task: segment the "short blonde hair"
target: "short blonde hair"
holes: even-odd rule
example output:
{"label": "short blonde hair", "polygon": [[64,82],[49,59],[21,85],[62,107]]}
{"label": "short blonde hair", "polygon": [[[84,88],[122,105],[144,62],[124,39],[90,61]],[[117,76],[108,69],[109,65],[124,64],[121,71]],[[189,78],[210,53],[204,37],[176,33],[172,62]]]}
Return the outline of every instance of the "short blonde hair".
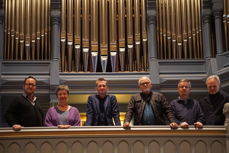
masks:
{"label": "short blonde hair", "polygon": [[142,80],[147,80],[151,83],[152,83],[151,79],[149,77],[145,76],[144,76],[140,78],[139,77],[138,83],[139,87]]}
{"label": "short blonde hair", "polygon": [[218,83],[220,86],[220,79],[218,75],[213,75],[209,76],[206,80],[206,86],[208,82],[208,80],[213,79],[215,79]]}
{"label": "short blonde hair", "polygon": [[56,90],[56,96],[60,90],[66,90],[69,96],[69,89],[68,85],[59,85]]}
{"label": "short blonde hair", "polygon": [[107,80],[104,78],[98,78],[96,81],[96,86],[97,86],[99,82],[104,81],[106,82],[106,86],[107,84]]}

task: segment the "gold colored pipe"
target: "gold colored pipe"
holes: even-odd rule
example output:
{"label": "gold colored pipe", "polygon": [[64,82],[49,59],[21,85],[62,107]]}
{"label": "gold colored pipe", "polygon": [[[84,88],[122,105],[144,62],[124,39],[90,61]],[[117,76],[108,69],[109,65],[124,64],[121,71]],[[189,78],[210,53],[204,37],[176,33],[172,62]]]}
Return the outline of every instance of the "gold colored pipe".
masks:
{"label": "gold colored pipe", "polygon": [[145,0],[141,0],[141,18],[142,30],[142,34],[143,50],[143,67],[146,72],[147,70],[148,65],[147,67],[148,62],[147,57],[148,57],[147,42],[148,38],[147,37],[147,33],[146,26],[147,28],[146,19],[146,7]]}
{"label": "gold colored pipe", "polygon": [[159,59],[163,59],[162,58],[160,54],[161,50],[160,43],[160,13],[159,8],[160,4],[159,6],[159,0],[156,0],[156,8],[157,14],[156,12],[157,16],[156,15],[157,19],[157,24],[156,29],[157,37],[156,35],[157,39],[156,38],[157,42],[157,48],[158,46],[157,52],[157,56]]}
{"label": "gold colored pipe", "polygon": [[182,58],[187,59],[188,57],[188,48],[187,44],[188,46],[187,41],[188,41],[187,26],[187,17],[186,19],[187,15],[187,11],[186,13],[187,7],[186,0],[182,0],[181,2],[182,8],[182,15],[183,13],[182,18],[182,31],[183,43],[183,47],[184,57]]}
{"label": "gold colored pipe", "polygon": [[107,43],[108,41],[108,37],[107,32],[108,34],[107,27],[107,13],[108,15],[107,10],[107,1],[105,0],[100,0],[100,37],[101,53],[100,51],[101,56],[106,56],[108,55],[107,50],[108,52],[108,47]]}
{"label": "gold colored pipe", "polygon": [[125,1],[123,0],[119,0],[118,3],[118,25],[119,41],[119,53],[120,63],[121,71],[124,71],[125,67],[124,62],[125,64]]}
{"label": "gold colored pipe", "polygon": [[160,33],[159,37],[160,39],[159,40],[160,44],[159,47],[160,49],[159,50],[160,52],[159,53],[161,58],[163,59],[164,58],[163,51],[164,51],[163,48],[163,9],[162,11],[163,5],[163,1],[158,1],[159,7],[158,5],[159,11],[159,35]]}
{"label": "gold colored pipe", "polygon": [[143,71],[147,71],[148,66],[148,62],[149,62],[147,57],[148,57],[147,43],[147,40],[146,42],[144,38],[143,43],[143,63],[142,61],[143,65],[143,68],[142,66],[143,70]]}
{"label": "gold colored pipe", "polygon": [[72,57],[73,41],[73,22],[72,24],[73,18],[73,0],[67,0],[67,17],[68,15],[67,22],[67,39],[68,55],[67,53],[68,57],[68,71],[72,71]]}
{"label": "gold colored pipe", "polygon": [[228,0],[224,0],[224,15],[225,19],[224,20],[225,24],[224,22],[225,30],[225,40],[226,44],[225,42],[226,48],[227,51],[229,48],[229,4]]}
{"label": "gold colored pipe", "polygon": [[225,46],[227,51],[229,48],[229,43],[228,45],[229,38],[228,37],[227,22],[227,1],[229,0],[224,0],[224,10],[223,19],[223,23],[225,34]]}
{"label": "gold colored pipe", "polygon": [[82,26],[83,48],[83,56],[84,64],[83,62],[84,67],[84,71],[87,72],[88,70],[88,65],[89,49],[89,0],[83,0],[82,3]]}
{"label": "gold colored pipe", "polygon": [[172,52],[171,47],[171,21],[172,23],[171,18],[171,3],[170,1],[172,0],[166,0],[166,6],[167,4],[166,11],[167,26],[166,28],[167,30],[167,44],[168,48],[167,46],[168,54],[168,59],[169,59],[173,58],[171,56],[171,50]]}
{"label": "gold colored pipe", "polygon": [[200,1],[198,6],[199,16],[199,27],[200,41],[200,51],[202,59],[203,57],[203,46],[202,41],[203,43],[202,36],[202,22],[201,15],[202,17],[201,13],[202,5],[202,1]]}
{"label": "gold colored pipe", "polygon": [[47,0],[49,1],[49,6],[48,13],[49,11],[48,15],[49,13],[48,20],[48,45],[49,55],[49,59],[51,59],[51,15],[50,17],[51,11],[51,0]]}
{"label": "gold colored pipe", "polygon": [[31,25],[31,59],[34,60],[35,60],[35,54],[36,38],[36,1],[38,0],[32,0],[31,3],[31,8],[32,6],[31,11],[31,15],[32,19],[30,20],[32,20]]}
{"label": "gold colored pipe", "polygon": [[186,6],[187,10],[187,23],[188,37],[188,48],[189,58],[192,58],[193,51],[192,47],[193,49],[192,44],[193,46],[192,42],[192,38],[191,23],[191,17],[192,11],[191,13],[190,7],[191,3],[190,5],[190,0],[187,0],[187,8]]}
{"label": "gold colored pipe", "polygon": [[101,59],[102,71],[104,72],[106,71],[108,56],[108,32],[107,23],[108,23],[107,19],[108,15],[107,8],[107,1],[105,0],[100,0],[100,8],[99,6],[100,12],[100,55]]}
{"label": "gold colored pipe", "polygon": [[116,11],[116,0],[110,0],[110,5],[109,12],[110,18],[109,16],[110,21],[109,25],[110,25],[110,50],[113,51],[117,51],[117,29],[116,14],[117,14]]}
{"label": "gold colored pipe", "polygon": [[15,59],[18,60],[19,48],[18,49],[19,45],[19,38],[20,24],[20,1],[18,0],[16,0],[16,8],[15,23]]}
{"label": "gold colored pipe", "polygon": [[195,6],[195,11],[196,17],[195,21],[196,27],[196,43],[197,47],[196,45],[197,50],[196,48],[197,56],[197,58],[200,59],[201,58],[200,47],[200,35],[199,30],[201,22],[200,24],[199,22],[200,14],[199,9],[199,5],[200,1],[199,0],[195,0],[195,4],[194,2]]}
{"label": "gold colored pipe", "polygon": [[11,18],[10,33],[11,34],[10,41],[11,46],[10,49],[11,54],[10,52],[11,56],[10,59],[14,59],[14,55],[15,57],[14,52],[14,47],[15,43],[14,45],[15,35],[15,7],[16,3],[15,0],[11,0]]}
{"label": "gold colored pipe", "polygon": [[140,7],[139,0],[134,0],[134,17],[135,33],[135,47],[136,45],[135,49],[136,55],[135,55],[136,57],[137,69],[135,70],[140,71],[140,47],[141,43],[140,32]]}
{"label": "gold colored pipe", "polygon": [[24,30],[25,22],[24,23],[25,19],[24,16],[25,18],[25,0],[21,0],[21,8],[20,6],[21,10],[19,11],[21,11],[20,15],[21,14],[20,18],[21,16],[20,22],[21,20],[20,29],[20,60],[23,60],[24,46],[24,41],[25,43],[24,37],[25,39],[25,34]]}
{"label": "gold colored pipe", "polygon": [[96,0],[91,0],[91,25],[94,25],[90,27],[91,29],[91,56],[92,66],[93,72],[96,72],[97,65],[98,59],[99,44],[98,41],[98,8],[99,10],[98,5],[98,1]]}
{"label": "gold colored pipe", "polygon": [[9,60],[11,56],[10,54],[11,52],[10,48],[11,46],[10,45],[11,41],[10,43],[11,36],[10,31],[11,33],[10,25],[11,27],[11,1],[8,1],[8,6],[7,13],[8,15],[7,22],[8,20],[7,24],[8,22],[7,26],[8,24],[7,29],[7,59]]}
{"label": "gold colored pipe", "polygon": [[48,25],[49,21],[49,0],[45,0],[44,7],[45,12],[43,13],[45,14],[44,19],[44,59],[48,59],[49,57],[48,42],[48,33],[49,23]]}
{"label": "gold colored pipe", "polygon": [[80,37],[81,39],[81,0],[74,0],[74,36],[75,40],[74,41],[75,45],[79,45],[81,44],[80,41],[81,43]]}
{"label": "gold colored pipe", "polygon": [[41,33],[41,19],[40,21],[41,17],[41,1],[39,0],[36,1],[37,5],[36,14],[37,15],[36,26],[36,58],[39,59],[40,59],[40,50],[41,46],[40,48]]}
{"label": "gold colored pipe", "polygon": [[196,59],[197,58],[196,49],[197,49],[196,46],[196,32],[195,21],[196,15],[197,17],[195,10],[195,5],[194,0],[191,0],[191,10],[192,14],[191,19],[192,32],[193,44],[193,48],[192,53],[193,51],[193,57],[189,57],[191,58],[195,58]]}
{"label": "gold colored pipe", "polygon": [[176,18],[177,16],[176,20],[177,19],[176,23],[177,39],[177,45],[178,55],[178,59],[181,59],[182,57],[181,53],[182,51],[182,39],[181,24],[181,16],[180,18],[181,10],[181,6],[180,8],[181,3],[180,0],[176,0]]}
{"label": "gold colored pipe", "polygon": [[66,69],[64,68],[66,67],[65,64],[66,66],[65,53],[66,37],[66,21],[65,23],[66,19],[66,0],[62,0],[62,5],[61,9],[62,7],[61,13],[62,11],[61,16],[61,70],[63,73]]}
{"label": "gold colored pipe", "polygon": [[110,29],[109,27],[110,33],[109,31],[110,35],[110,55],[111,59],[112,71],[115,72],[116,70],[116,62],[117,58],[116,60],[117,52],[117,22],[116,17],[117,13],[116,6],[116,0],[110,0],[109,3],[109,16],[110,14],[109,18],[110,22],[109,20]]}
{"label": "gold colored pipe", "polygon": [[83,42],[83,48],[89,48],[89,7],[88,9],[89,5],[89,0],[83,0],[82,3],[82,26]]}
{"label": "gold colored pipe", "polygon": [[44,35],[45,21],[45,6],[44,8],[45,4],[45,0],[41,0],[41,58],[43,61],[44,57],[44,53],[45,55],[44,48]]}
{"label": "gold colored pipe", "polygon": [[176,16],[175,18],[176,14],[176,7],[175,7],[176,5],[175,0],[172,0],[171,2],[171,6],[172,14],[171,12],[172,16],[172,29],[171,27],[172,35],[172,47],[173,55],[173,59],[176,59],[177,58],[176,53],[177,49],[176,51],[177,43],[176,29],[175,25],[176,27],[176,21],[175,23],[176,19]]}
{"label": "gold colored pipe", "polygon": [[91,8],[90,10],[92,11],[91,16],[91,25],[94,25],[92,26],[91,27],[91,50],[94,52],[98,52],[98,1],[96,0],[92,0],[91,3]]}
{"label": "gold colored pipe", "polygon": [[128,50],[129,66],[129,71],[132,71],[133,69],[133,62],[132,64],[133,58],[133,48],[134,50],[133,45],[133,26],[132,28],[133,24],[133,17],[132,19],[133,15],[132,13],[133,11],[132,2],[133,1],[129,0],[127,2],[126,0],[127,12],[127,38]]}
{"label": "gold colored pipe", "polygon": [[66,64],[65,51],[65,47],[66,43],[64,39],[61,39],[61,71],[64,72],[66,71]]}
{"label": "gold colored pipe", "polygon": [[76,72],[79,72],[80,70],[80,56],[81,50],[80,52],[81,44],[81,39],[80,41],[81,37],[81,0],[75,0],[74,3],[74,41],[75,49],[74,47],[75,55],[75,68]]}
{"label": "gold colored pipe", "polygon": [[8,42],[7,38],[8,38],[7,34],[8,36],[7,32],[7,28],[5,27],[8,27],[8,21],[7,23],[8,19],[8,1],[6,0],[5,3],[5,7],[4,12],[5,16],[4,21],[5,26],[4,27],[4,41],[5,39],[4,44],[4,52],[3,57],[6,61],[8,57],[7,54],[7,43],[8,45],[7,41]]}
{"label": "gold colored pipe", "polygon": [[80,49],[80,45],[75,45],[74,51],[75,53],[75,71],[78,72],[80,71],[80,53],[81,53]]}
{"label": "gold colored pipe", "polygon": [[26,53],[25,51],[26,55],[26,60],[30,60],[30,18],[31,20],[30,16],[31,10],[30,12],[31,8],[30,9],[31,5],[31,1],[30,0],[26,0],[25,9],[25,47]]}
{"label": "gold colored pipe", "polygon": [[162,19],[163,17],[162,22],[162,31],[163,45],[163,53],[164,59],[167,59],[168,58],[167,51],[167,40],[166,36],[167,37],[166,35],[167,31],[166,27],[167,25],[166,20],[167,22],[166,17],[167,17],[166,14],[166,2],[165,0],[161,0],[162,2]]}

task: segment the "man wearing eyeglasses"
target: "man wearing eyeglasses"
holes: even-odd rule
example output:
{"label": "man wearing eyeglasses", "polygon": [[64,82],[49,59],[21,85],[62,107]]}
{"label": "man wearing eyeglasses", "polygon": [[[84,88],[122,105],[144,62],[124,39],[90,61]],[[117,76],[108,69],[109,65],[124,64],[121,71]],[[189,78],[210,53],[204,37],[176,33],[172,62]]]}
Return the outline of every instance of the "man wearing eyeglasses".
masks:
{"label": "man wearing eyeglasses", "polygon": [[193,125],[197,128],[201,128],[203,127],[204,119],[204,115],[202,111],[201,107],[198,101],[195,99],[190,98],[191,84],[191,82],[190,81],[186,79],[183,79],[179,81],[178,85],[178,89],[179,97],[176,99],[171,101],[171,103],[175,116],[176,122],[183,128],[187,128],[190,126],[188,125]]}
{"label": "man wearing eyeglasses", "polygon": [[24,127],[31,127],[42,126],[43,124],[43,113],[37,102],[37,96],[36,98],[34,94],[35,94],[37,82],[36,78],[30,76],[26,78],[25,77],[23,85],[24,93],[13,100],[9,106],[7,111],[6,112],[6,119],[9,125],[12,126],[13,129],[17,131]]}
{"label": "man wearing eyeglasses", "polygon": [[132,118],[134,117],[134,121],[133,124],[136,125],[164,125],[169,123],[171,128],[177,128],[178,126],[175,121],[171,106],[168,102],[163,94],[156,92],[152,92],[151,87],[152,89],[152,82],[150,78],[146,77],[141,77],[138,81],[138,85],[141,91],[141,93],[139,93],[133,96],[132,97],[128,105],[127,112],[125,116],[125,118],[123,126],[124,128],[128,128],[131,126],[130,123]]}
{"label": "man wearing eyeglasses", "polygon": [[206,81],[206,85],[208,90],[208,95],[201,100],[200,103],[202,108],[205,115],[206,121],[205,125],[224,125],[225,117],[225,116],[223,113],[223,108],[225,103],[228,102],[229,102],[229,94],[221,90],[220,89],[220,80],[218,76],[216,75],[211,75],[213,76],[209,76]]}

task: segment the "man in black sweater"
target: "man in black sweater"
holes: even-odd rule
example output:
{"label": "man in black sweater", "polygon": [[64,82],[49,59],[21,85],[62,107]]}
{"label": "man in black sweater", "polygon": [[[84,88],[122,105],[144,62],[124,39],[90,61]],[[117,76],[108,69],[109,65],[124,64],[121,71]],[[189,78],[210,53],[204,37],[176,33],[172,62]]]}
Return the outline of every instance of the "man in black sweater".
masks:
{"label": "man in black sweater", "polygon": [[225,117],[225,116],[223,113],[223,108],[225,103],[228,102],[229,102],[229,97],[228,93],[226,93],[220,90],[220,80],[218,76],[216,75],[212,75],[207,78],[206,83],[208,91],[208,95],[201,100],[200,103],[205,116],[205,120],[206,120],[205,124],[208,125],[224,125]]}
{"label": "man in black sweater", "polygon": [[43,120],[44,116],[42,111],[37,102],[37,97],[34,96],[34,94],[36,90],[37,81],[35,77],[30,76],[26,78],[25,78],[23,86],[24,92],[23,94],[17,97],[13,100],[9,106],[7,111],[6,112],[6,119],[9,125],[13,127],[14,130],[19,130],[24,126],[29,127],[42,126],[43,124]]}

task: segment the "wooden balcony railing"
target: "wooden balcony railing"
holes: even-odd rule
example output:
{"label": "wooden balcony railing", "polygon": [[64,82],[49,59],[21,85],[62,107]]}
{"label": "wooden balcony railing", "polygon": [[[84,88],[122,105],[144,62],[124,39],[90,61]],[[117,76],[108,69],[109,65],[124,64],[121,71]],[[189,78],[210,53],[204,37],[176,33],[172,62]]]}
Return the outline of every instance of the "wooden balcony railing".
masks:
{"label": "wooden balcony railing", "polygon": [[0,152],[3,153],[228,153],[228,129],[224,126],[208,126],[201,129],[195,129],[193,126],[188,129],[181,129],[181,128],[174,130],[170,129],[169,126],[134,126],[130,129],[125,129],[121,127],[80,127],[72,127],[68,129],[59,129],[55,127],[50,127],[24,128],[20,131],[16,132],[9,128],[0,128]]}

